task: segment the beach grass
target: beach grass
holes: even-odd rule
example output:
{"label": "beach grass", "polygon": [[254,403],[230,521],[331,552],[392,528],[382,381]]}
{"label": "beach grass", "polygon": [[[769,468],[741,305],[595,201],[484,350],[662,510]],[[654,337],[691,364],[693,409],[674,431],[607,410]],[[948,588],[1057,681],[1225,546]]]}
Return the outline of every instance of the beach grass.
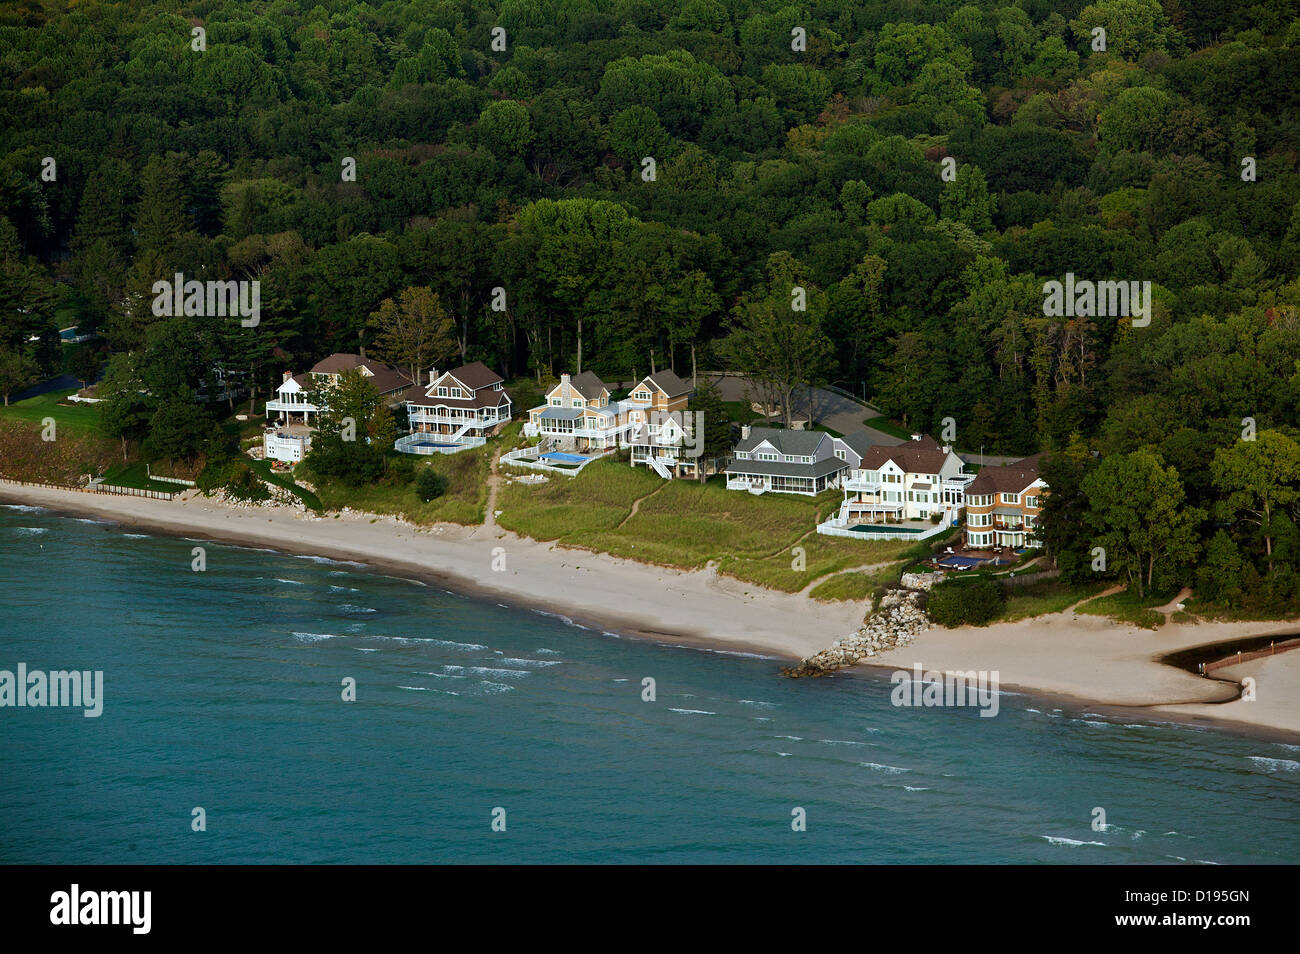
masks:
{"label": "beach grass", "polygon": [[1090,600],[1079,607],[1078,612],[1091,615],[1106,616],[1118,621],[1153,630],[1164,624],[1166,617],[1154,608],[1166,604],[1174,596],[1173,592],[1138,597],[1135,591],[1126,590],[1121,592]]}
{"label": "beach grass", "polygon": [[[594,461],[573,479],[555,478],[540,486],[507,485],[498,497],[499,525],[522,535],[649,563],[694,570],[715,562],[720,573],[785,592],[797,592],[827,573],[898,559],[912,545],[907,541],[860,541],[816,535],[814,527],[841,499],[839,492],[829,492],[816,499],[790,495],[753,495],[727,490],[721,477],[702,484],[686,480],[663,481],[648,470],[614,460]],[[804,569],[795,569],[797,557],[803,561]],[[802,557],[792,548],[803,547]]]}
{"label": "beach grass", "polygon": [[416,473],[423,467],[431,468],[448,477],[448,489],[442,496],[429,501],[422,500],[416,492],[414,482],[378,482],[357,486],[346,485],[336,480],[320,478],[305,464],[298,465],[298,474],[316,487],[316,495],[326,510],[341,510],[345,507],[377,514],[393,515],[421,525],[443,522],[474,526],[483,522],[488,494],[489,463],[496,445],[490,444],[449,455],[431,455],[415,461]]}
{"label": "beach grass", "polygon": [[1004,610],[999,617],[1000,621],[1012,622],[1032,617],[1061,612],[1082,600],[1088,599],[1106,589],[1106,583],[1068,584],[1056,579],[1049,579],[1018,587],[1006,587],[1007,598]]}

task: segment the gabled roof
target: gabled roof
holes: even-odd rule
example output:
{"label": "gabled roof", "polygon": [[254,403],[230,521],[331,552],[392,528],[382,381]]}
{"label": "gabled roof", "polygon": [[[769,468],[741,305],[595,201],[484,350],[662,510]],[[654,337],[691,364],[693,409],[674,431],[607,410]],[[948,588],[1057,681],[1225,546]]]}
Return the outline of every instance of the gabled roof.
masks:
{"label": "gabled roof", "polygon": [[690,386],[669,369],[665,369],[646,376],[643,380],[649,382],[663,392],[669,399],[688,393],[692,390]]}
{"label": "gabled roof", "polygon": [[882,445],[874,445],[863,456],[862,469],[877,470],[891,461],[906,473],[938,474],[949,457],[932,437],[922,436],[921,438],[893,447]]}
{"label": "gabled roof", "polygon": [[870,436],[862,432],[853,432],[842,436],[839,440],[846,445],[860,457],[864,457],[874,444]]}
{"label": "gabled roof", "polygon": [[770,444],[780,453],[789,456],[814,456],[822,441],[829,438],[824,432],[761,427],[752,427],[748,437],[743,437],[734,449],[738,451],[749,452],[765,441]]}
{"label": "gabled roof", "polygon": [[409,378],[380,362],[356,354],[342,353],[334,353],[312,367],[310,374],[339,374],[345,371],[364,368],[370,375],[371,382],[381,395],[387,394],[410,387],[412,383]]}
{"label": "gabled roof", "polygon": [[608,390],[604,383],[593,373],[589,371],[571,377],[570,382],[571,386],[587,400],[594,400],[600,397],[602,393]]}
{"label": "gabled roof", "polygon": [[975,479],[965,488],[965,495],[986,495],[998,493],[1021,493],[1039,478],[1039,465],[1043,455],[1039,453],[1007,465],[989,466],[982,467]]}
{"label": "gabled roof", "polygon": [[498,383],[502,383],[503,379],[480,361],[475,361],[444,373],[449,374],[466,387],[475,391]]}

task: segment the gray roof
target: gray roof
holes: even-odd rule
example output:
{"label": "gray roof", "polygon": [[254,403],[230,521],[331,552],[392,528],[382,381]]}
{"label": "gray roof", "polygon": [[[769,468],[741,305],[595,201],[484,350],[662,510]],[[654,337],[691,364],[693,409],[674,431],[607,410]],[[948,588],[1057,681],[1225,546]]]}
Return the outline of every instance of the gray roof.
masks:
{"label": "gray roof", "polygon": [[599,398],[602,392],[608,390],[602,381],[593,373],[589,371],[571,377],[570,384],[576,390],[587,400],[593,400]]}
{"label": "gray roof", "polygon": [[544,419],[563,420],[575,420],[581,418],[584,412],[580,409],[555,407],[548,407],[542,413],[540,417]]}
{"label": "gray roof", "polygon": [[730,475],[752,475],[815,478],[834,474],[847,469],[847,464],[837,458],[831,457],[809,464],[754,460],[733,460],[724,471]]}
{"label": "gray roof", "polygon": [[652,383],[663,391],[670,398],[689,393],[692,388],[680,378],[670,369],[665,369],[647,376]]}
{"label": "gray roof", "polygon": [[866,433],[860,432],[853,432],[844,435],[839,439],[856,453],[860,457],[864,456],[873,445],[873,441]]}
{"label": "gray roof", "polygon": [[742,452],[751,451],[764,441],[768,442],[782,454],[788,456],[814,456],[822,440],[830,438],[824,432],[791,430],[778,428],[752,427],[748,438],[741,438],[735,449]]}

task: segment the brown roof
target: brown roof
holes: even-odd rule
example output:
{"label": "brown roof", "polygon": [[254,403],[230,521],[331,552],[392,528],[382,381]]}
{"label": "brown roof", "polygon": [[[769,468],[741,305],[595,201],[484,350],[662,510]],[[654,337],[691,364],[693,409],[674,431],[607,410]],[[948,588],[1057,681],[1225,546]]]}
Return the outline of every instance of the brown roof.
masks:
{"label": "brown roof", "polygon": [[895,447],[876,445],[870,447],[862,457],[861,469],[876,470],[891,460],[907,473],[938,474],[948,456],[931,436],[923,436],[920,438]]}
{"label": "brown roof", "polygon": [[965,489],[965,495],[986,495],[998,493],[1020,493],[1039,478],[1039,465],[1042,454],[1037,454],[1006,465],[982,467],[975,479]]}
{"label": "brown roof", "polygon": [[570,381],[571,386],[575,389],[587,400],[598,399],[602,392],[608,390],[602,381],[593,373],[588,371],[572,377]]}
{"label": "brown roof", "polygon": [[647,379],[666,394],[668,398],[673,398],[690,392],[692,388],[668,368],[647,376]]}
{"label": "brown roof", "polygon": [[446,372],[470,389],[476,391],[482,388],[504,382],[502,378],[490,369],[482,361],[477,361]]}
{"label": "brown roof", "polygon": [[342,353],[335,353],[317,363],[311,370],[311,374],[339,374],[345,371],[365,367],[371,374],[370,381],[381,395],[408,388],[412,383],[408,377],[380,362],[354,354]]}

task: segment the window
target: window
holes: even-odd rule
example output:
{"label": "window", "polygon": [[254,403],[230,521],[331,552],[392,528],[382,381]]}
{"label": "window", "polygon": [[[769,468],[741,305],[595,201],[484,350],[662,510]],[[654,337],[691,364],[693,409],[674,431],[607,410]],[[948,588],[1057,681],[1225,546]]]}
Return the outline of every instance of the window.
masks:
{"label": "window", "polygon": [[572,402],[572,408],[584,408],[584,400],[576,398]]}
{"label": "window", "polygon": [[756,455],[757,460],[770,461],[776,462],[779,458],[779,456],[773,453],[762,452]]}
{"label": "window", "polygon": [[991,514],[968,514],[968,526],[975,527],[987,527],[991,525]]}
{"label": "window", "polygon": [[462,389],[458,388],[452,388],[450,394],[451,397],[456,398],[460,398],[464,397]]}
{"label": "window", "polygon": [[562,407],[562,398],[552,398],[550,402],[552,406],[557,407]]}
{"label": "window", "polygon": [[442,397],[447,397],[449,393],[449,389],[445,386],[441,386],[437,388],[437,396]]}
{"label": "window", "polygon": [[644,391],[638,391],[633,396],[635,400],[642,402],[650,402],[650,396],[648,392]]}
{"label": "window", "polygon": [[1018,504],[1020,496],[1018,493],[1001,493],[1001,502],[1009,504]]}
{"label": "window", "polygon": [[1025,505],[1030,508],[1035,509],[1039,508],[1039,496],[1026,496],[1025,501]]}
{"label": "window", "polygon": [[846,461],[846,452],[842,449],[837,449],[834,453],[835,457],[842,461]]}

